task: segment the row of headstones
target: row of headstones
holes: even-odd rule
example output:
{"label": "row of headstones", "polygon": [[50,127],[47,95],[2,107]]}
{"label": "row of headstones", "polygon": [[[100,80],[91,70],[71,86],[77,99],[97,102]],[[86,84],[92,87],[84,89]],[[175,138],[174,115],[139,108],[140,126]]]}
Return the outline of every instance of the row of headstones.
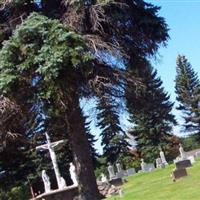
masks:
{"label": "row of headstones", "polygon": [[[160,157],[156,159],[156,168],[166,168],[164,167],[168,165],[168,164],[166,160],[165,155],[161,148],[160,149],[160,154],[159,152]],[[150,172],[154,170],[155,168],[155,167],[154,163],[145,163],[143,158],[142,160],[141,158],[141,170],[138,172]]]}
{"label": "row of headstones", "polygon": [[[109,176],[109,181],[116,179],[121,179],[121,178],[134,175],[136,173],[135,168],[130,168],[126,170],[123,170],[120,163],[117,163],[116,166],[117,171],[115,173],[115,169],[113,168],[115,168],[110,162],[107,168]],[[106,176],[102,173],[101,176],[101,181],[104,182],[108,182],[108,180]]]}
{"label": "row of headstones", "polygon": [[[175,160],[174,161],[177,167],[175,168],[178,169],[173,171],[177,174],[177,170],[182,169],[186,166],[191,166],[195,161],[195,157],[200,157],[200,152],[196,152],[196,156],[187,156],[187,155],[183,148],[181,144],[179,144],[179,148],[180,156]],[[116,166],[117,171],[115,174],[114,166],[109,163],[108,170],[109,176],[109,180],[119,179],[124,177],[129,176],[136,174],[136,170],[133,168],[131,168],[127,170],[123,170],[121,167],[120,163],[117,163]],[[160,154],[159,152],[160,157],[156,159],[156,168],[165,168],[168,164],[168,162],[166,160],[165,155],[162,149],[160,147]],[[145,163],[143,158],[142,160],[141,158],[141,170],[138,172],[150,172],[154,170],[155,168],[155,167],[154,163]],[[101,180],[102,182],[106,182],[108,181],[106,176],[103,173],[101,176]],[[181,163],[180,161],[185,161]],[[178,166],[180,165],[181,167]]]}
{"label": "row of headstones", "polygon": [[[135,168],[130,168],[126,170],[123,170],[119,162],[118,164],[117,162],[116,166],[117,172],[115,172],[114,167],[110,162],[108,166],[109,180],[111,180],[121,178],[128,176],[132,176],[132,175],[136,174],[136,172]],[[154,170],[155,168],[154,163],[145,163],[143,158],[142,160],[141,158],[141,170],[138,172],[149,172]],[[156,167],[162,167],[168,165],[167,161],[166,161],[164,153],[161,148],[160,154],[160,158],[156,159]],[[102,182],[106,182],[108,181],[106,176],[103,174],[101,174],[101,180]]]}
{"label": "row of headstones", "polygon": [[[190,161],[192,165],[195,161],[195,157],[193,156],[187,156],[187,154],[184,150],[181,144],[179,144],[179,148],[180,156],[175,160],[174,161],[175,164],[180,161],[186,160],[190,160]],[[168,165],[168,162],[166,160],[165,155],[161,148],[160,149],[160,157],[156,159],[156,168],[164,168]],[[142,172],[146,172],[153,171],[155,168],[154,164],[152,163],[145,163],[143,159],[141,159],[141,170]],[[200,152],[196,152],[196,157],[200,157]]]}

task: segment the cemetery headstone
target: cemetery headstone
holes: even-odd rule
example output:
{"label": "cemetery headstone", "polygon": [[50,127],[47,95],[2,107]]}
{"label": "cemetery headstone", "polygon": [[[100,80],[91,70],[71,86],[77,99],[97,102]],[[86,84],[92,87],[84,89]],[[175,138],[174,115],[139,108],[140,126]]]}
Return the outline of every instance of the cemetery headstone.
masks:
{"label": "cemetery headstone", "polygon": [[200,157],[200,151],[199,151],[195,153],[195,155],[197,158]]}
{"label": "cemetery headstone", "polygon": [[182,146],[182,144],[179,144],[180,148],[179,146],[179,149],[181,160],[187,159],[186,153],[185,152]]}
{"label": "cemetery headstone", "polygon": [[127,176],[131,176],[135,174],[136,174],[135,168],[130,168],[128,169],[127,170]]}
{"label": "cemetery headstone", "polygon": [[145,164],[144,159],[141,159],[141,169],[144,173],[146,170],[146,162]]}
{"label": "cemetery headstone", "polygon": [[174,181],[177,179],[184,177],[188,175],[186,169],[184,168],[182,169],[177,169],[173,170],[172,176]]}
{"label": "cemetery headstone", "polygon": [[165,166],[162,162],[161,158],[157,158],[156,161],[156,168],[164,168]]}
{"label": "cemetery headstone", "polygon": [[191,162],[189,161],[191,160],[182,160],[180,161],[179,161],[175,163],[176,165],[176,169],[182,169],[187,168],[192,166]]}
{"label": "cemetery headstone", "polygon": [[160,157],[163,165],[164,163],[165,166],[169,164],[167,162],[165,156],[165,155],[161,148],[160,149]]}
{"label": "cemetery headstone", "polygon": [[190,160],[191,164],[194,164],[195,162],[195,157],[193,156],[188,156],[187,159]]}
{"label": "cemetery headstone", "polygon": [[152,163],[145,163],[143,158],[142,160],[141,158],[141,166],[142,172],[150,172],[154,170],[155,168],[154,164]]}

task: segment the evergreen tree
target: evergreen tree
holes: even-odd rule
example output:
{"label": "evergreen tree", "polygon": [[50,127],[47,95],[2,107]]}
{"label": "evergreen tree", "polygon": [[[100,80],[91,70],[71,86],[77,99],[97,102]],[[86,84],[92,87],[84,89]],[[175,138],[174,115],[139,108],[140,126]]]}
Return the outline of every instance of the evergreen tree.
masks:
{"label": "evergreen tree", "polygon": [[125,133],[122,128],[121,128],[119,119],[119,115],[117,111],[117,106],[111,99],[107,98],[102,98],[98,100],[97,107],[98,111],[99,111],[97,115],[98,124],[96,125],[103,131],[101,132],[103,151],[103,155],[107,160],[107,162],[109,162],[113,163],[121,159],[128,154],[128,144],[126,140],[125,139]]}
{"label": "evergreen tree", "polygon": [[177,101],[179,102],[179,106],[176,108],[181,111],[182,111],[184,115],[183,117],[185,121],[185,122],[184,126],[187,131],[200,135],[200,82],[197,75],[190,64],[185,56],[179,55],[178,54],[176,65],[176,71],[177,73],[175,83],[176,81],[176,84],[175,89],[176,87]]}
{"label": "evergreen tree", "polygon": [[136,126],[129,132],[134,136],[137,143],[136,147],[141,156],[146,160],[144,161],[154,162],[155,158],[159,156],[159,147],[162,147],[165,152],[170,159],[176,155],[172,155],[175,150],[176,146],[174,146],[177,142],[170,133],[171,133],[172,125],[176,124],[174,116],[171,112],[173,105],[169,100],[169,96],[164,90],[162,86],[162,81],[157,76],[157,71],[153,70],[151,66],[146,66],[145,70],[137,70],[137,76],[140,77],[145,88],[142,92],[137,95],[134,93],[127,95],[127,104],[130,115],[130,121]]}

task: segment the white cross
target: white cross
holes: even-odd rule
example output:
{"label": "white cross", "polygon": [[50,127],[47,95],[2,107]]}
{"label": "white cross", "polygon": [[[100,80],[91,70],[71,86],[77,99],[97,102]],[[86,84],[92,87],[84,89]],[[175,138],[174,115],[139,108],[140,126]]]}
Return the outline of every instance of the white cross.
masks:
{"label": "white cross", "polygon": [[67,186],[65,185],[67,184],[63,183],[63,181],[64,179],[61,177],[57,162],[56,155],[54,150],[54,146],[55,147],[60,144],[64,142],[64,140],[62,140],[55,142],[51,143],[49,135],[46,133],[45,133],[47,141],[47,144],[41,145],[36,147],[36,150],[47,149],[49,150],[50,155],[52,162],[56,178],[59,190],[60,189],[62,189]]}

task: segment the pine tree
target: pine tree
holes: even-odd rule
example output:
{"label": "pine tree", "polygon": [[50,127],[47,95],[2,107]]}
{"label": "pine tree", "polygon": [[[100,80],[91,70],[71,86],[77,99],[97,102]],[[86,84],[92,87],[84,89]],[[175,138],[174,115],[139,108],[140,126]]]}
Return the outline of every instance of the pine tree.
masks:
{"label": "pine tree", "polygon": [[185,130],[194,133],[198,133],[200,136],[200,82],[198,78],[198,76],[193,69],[191,65],[188,61],[186,57],[182,55],[178,55],[176,65],[176,71],[177,73],[175,83],[176,81],[176,84],[175,89],[176,87],[177,101],[179,102],[179,106],[176,108],[181,111],[182,111],[184,115],[183,117],[185,121],[184,128],[185,126]]}
{"label": "pine tree", "polygon": [[97,115],[98,124],[96,125],[103,131],[101,132],[103,151],[103,155],[107,160],[107,162],[109,162],[113,163],[120,159],[128,154],[128,144],[126,140],[125,139],[125,133],[122,128],[121,128],[119,119],[119,115],[117,111],[117,105],[110,99],[106,98],[102,98],[98,100],[97,107],[98,111],[99,111]]}
{"label": "pine tree", "polygon": [[128,110],[130,114],[130,120],[135,126],[130,132],[135,138],[137,143],[136,147],[138,151],[145,160],[150,162],[154,162],[156,157],[159,155],[159,147],[163,148],[168,157],[175,156],[170,154],[175,151],[173,146],[175,141],[172,135],[170,134],[172,129],[172,125],[176,124],[174,116],[171,112],[172,111],[173,103],[170,102],[170,98],[168,94],[164,90],[161,79],[157,77],[157,71],[151,67],[147,65],[146,70],[141,70],[137,71],[137,75],[141,78],[145,88],[142,92],[137,95],[133,93],[129,93],[127,96],[127,102]]}

